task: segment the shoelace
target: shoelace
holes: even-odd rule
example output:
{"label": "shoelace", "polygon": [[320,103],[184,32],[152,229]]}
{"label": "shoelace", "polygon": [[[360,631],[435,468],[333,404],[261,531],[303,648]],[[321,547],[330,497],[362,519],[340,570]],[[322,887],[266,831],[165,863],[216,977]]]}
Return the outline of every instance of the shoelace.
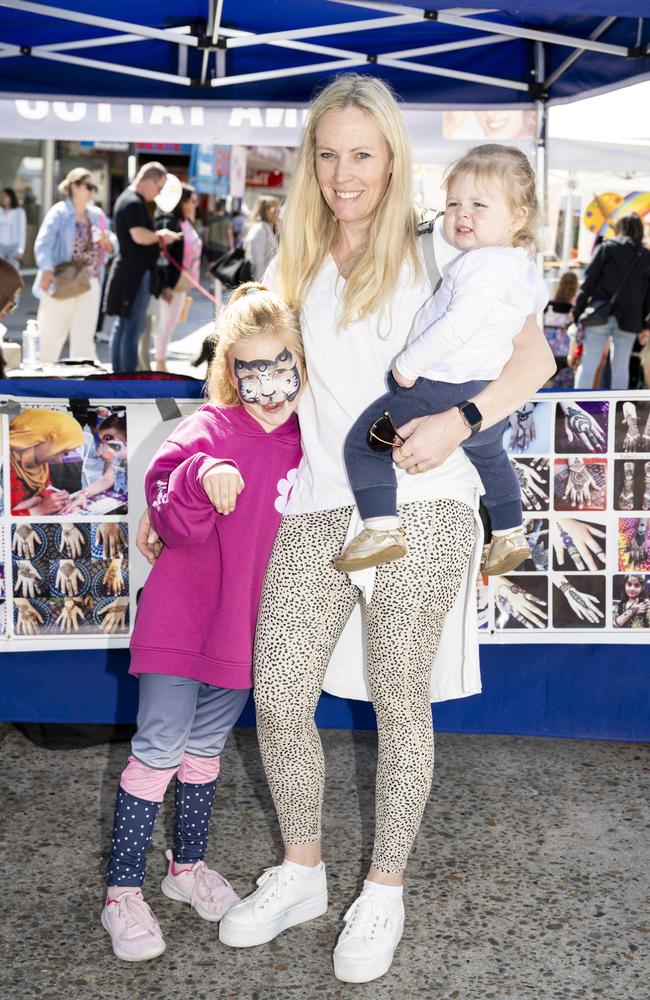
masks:
{"label": "shoelace", "polygon": [[256,904],[261,910],[271,898],[281,899],[283,895],[284,889],[288,882],[293,880],[293,875],[281,866],[273,866],[265,870],[256,883],[260,888],[256,891],[255,896],[259,895]]}
{"label": "shoelace", "polygon": [[124,919],[127,936],[132,937],[139,936],[142,932],[160,934],[159,926],[150,908],[141,895],[134,893],[124,893],[118,897],[118,918]]}
{"label": "shoelace", "polygon": [[352,936],[373,939],[378,928],[390,926],[390,917],[381,901],[376,895],[367,893],[357,898],[343,917],[346,924],[346,936]]}
{"label": "shoelace", "polygon": [[219,893],[226,887],[231,888],[228,882],[217,872],[209,868],[201,860],[192,871],[194,876],[191,900],[192,904],[198,899],[204,901],[217,902]]}

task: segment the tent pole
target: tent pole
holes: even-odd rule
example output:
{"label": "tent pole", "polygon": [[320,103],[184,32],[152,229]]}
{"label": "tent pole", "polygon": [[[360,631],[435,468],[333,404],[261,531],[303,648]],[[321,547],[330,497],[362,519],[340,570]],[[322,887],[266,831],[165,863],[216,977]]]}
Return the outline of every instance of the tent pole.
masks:
{"label": "tent pole", "polygon": [[[547,239],[549,223],[548,214],[548,177],[547,132],[548,120],[546,100],[535,100],[536,124],[536,149],[535,164],[537,184],[537,191],[540,210],[544,243]],[[545,52],[543,43],[535,41],[535,76],[536,82],[542,82],[545,77]],[[541,273],[543,274],[543,251],[539,261]]]}
{"label": "tent pole", "polygon": [[42,153],[43,173],[42,202],[43,216],[47,213],[54,203],[54,191],[55,149],[55,140],[50,138],[42,140]]}

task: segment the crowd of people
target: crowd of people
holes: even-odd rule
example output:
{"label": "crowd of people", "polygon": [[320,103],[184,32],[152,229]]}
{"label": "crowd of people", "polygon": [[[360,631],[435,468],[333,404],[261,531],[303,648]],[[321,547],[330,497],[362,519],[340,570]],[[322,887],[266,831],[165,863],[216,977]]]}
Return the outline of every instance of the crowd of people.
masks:
{"label": "crowd of people", "polygon": [[[199,198],[193,186],[183,183],[180,201],[171,212],[156,207],[156,200],[165,183],[168,173],[162,163],[145,163],[130,186],[118,197],[110,220],[95,202],[97,186],[89,169],[82,167],[72,168],[58,187],[60,198],[46,214],[39,228],[33,249],[38,271],[32,289],[38,303],[41,361],[55,364],[68,344],[70,358],[96,360],[96,331],[105,314],[115,316],[111,332],[110,352],[113,371],[128,372],[150,364],[138,351],[139,342],[150,343],[146,336],[152,299],[159,300],[159,314],[154,329],[154,369],[167,371],[167,350],[178,322],[187,314],[189,289],[201,285],[202,262],[207,265],[232,249],[240,249],[253,274],[259,278],[277,250],[280,199],[270,195],[259,198],[248,219],[240,209],[228,214],[225,199],[217,200],[214,214],[202,221],[197,214]],[[0,195],[0,259],[18,270],[25,251],[26,217],[13,189],[5,188]],[[215,280],[207,294],[214,294],[219,307],[231,292]]]}

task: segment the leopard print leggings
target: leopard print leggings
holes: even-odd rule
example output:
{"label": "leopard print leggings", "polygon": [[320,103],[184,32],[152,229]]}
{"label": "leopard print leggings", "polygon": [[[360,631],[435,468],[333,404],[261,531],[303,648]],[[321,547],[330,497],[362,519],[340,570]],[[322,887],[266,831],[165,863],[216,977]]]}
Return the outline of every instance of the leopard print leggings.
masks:
{"label": "leopard print leggings", "polygon": [[[383,873],[403,872],[422,817],[432,781],[434,747],[429,691],[431,668],[447,611],[455,601],[475,540],[475,516],[468,505],[445,499],[404,504],[399,511],[409,544],[409,556],[378,568],[372,601],[367,608],[367,646],[368,676],[378,726],[378,760],[376,794],[376,829],[372,864]],[[320,839],[324,776],[323,752],[314,717],[326,668],[334,647],[358,599],[359,592],[346,575],[334,570],[331,559],[341,550],[352,508],[283,517],[267,570],[258,619],[255,658],[255,700],[261,753],[285,844],[301,844]]]}

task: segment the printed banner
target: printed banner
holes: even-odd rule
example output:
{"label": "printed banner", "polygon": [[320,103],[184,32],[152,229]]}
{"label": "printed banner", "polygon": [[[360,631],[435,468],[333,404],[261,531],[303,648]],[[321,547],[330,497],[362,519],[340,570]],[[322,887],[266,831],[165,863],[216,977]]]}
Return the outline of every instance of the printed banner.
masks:
{"label": "printed banner", "polygon": [[[68,646],[127,645],[138,597],[149,567],[134,545],[138,519],[144,509],[144,472],[159,445],[200,402],[177,401],[173,419],[164,420],[155,401],[116,401],[19,399],[0,397],[0,634],[3,650],[49,649]],[[477,580],[480,636],[482,642],[647,642],[650,635],[650,407],[648,393],[599,393],[540,394],[511,417],[503,441],[520,484],[530,556],[515,572]]]}

